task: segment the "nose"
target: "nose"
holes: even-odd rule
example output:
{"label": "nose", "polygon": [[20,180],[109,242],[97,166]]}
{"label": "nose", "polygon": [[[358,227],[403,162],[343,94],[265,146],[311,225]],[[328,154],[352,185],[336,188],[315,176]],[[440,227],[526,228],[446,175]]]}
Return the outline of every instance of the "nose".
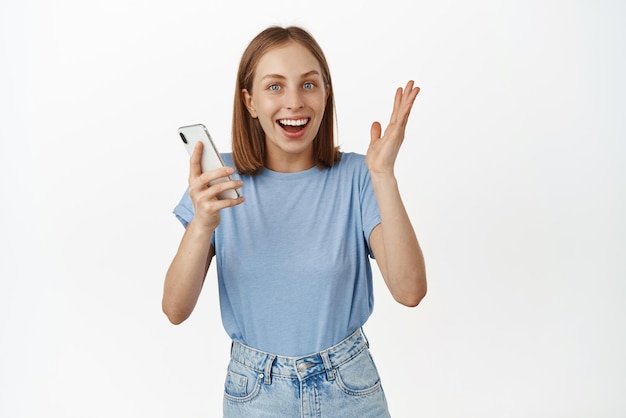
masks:
{"label": "nose", "polygon": [[288,109],[298,109],[303,107],[303,100],[301,92],[299,89],[294,89],[292,88],[287,91],[284,97],[285,99],[285,107]]}

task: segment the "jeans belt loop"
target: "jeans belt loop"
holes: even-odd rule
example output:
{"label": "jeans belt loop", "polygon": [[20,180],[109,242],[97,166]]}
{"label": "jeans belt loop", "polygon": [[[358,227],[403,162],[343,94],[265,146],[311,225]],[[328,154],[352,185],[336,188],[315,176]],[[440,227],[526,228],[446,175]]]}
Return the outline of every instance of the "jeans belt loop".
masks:
{"label": "jeans belt loop", "polygon": [[328,351],[325,350],[319,353],[322,358],[326,372],[327,378],[327,380],[331,381],[335,379],[335,372],[333,368],[330,360]]}
{"label": "jeans belt loop", "polygon": [[370,345],[366,335],[365,334],[364,330],[361,327],[360,329],[360,333],[364,339],[367,347],[370,348]]}
{"label": "jeans belt loop", "polygon": [[271,384],[271,372],[276,356],[272,354],[269,355],[265,365],[264,376],[264,384],[269,385]]}

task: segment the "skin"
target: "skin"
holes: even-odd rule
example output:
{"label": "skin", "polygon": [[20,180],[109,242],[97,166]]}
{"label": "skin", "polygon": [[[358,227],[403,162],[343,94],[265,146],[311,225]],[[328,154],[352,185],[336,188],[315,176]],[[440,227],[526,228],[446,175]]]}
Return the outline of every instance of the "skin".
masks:
{"label": "skin", "polygon": [[409,115],[420,88],[414,86],[414,81],[409,81],[404,89],[398,88],[395,95],[393,111],[389,123],[381,137],[382,128],[380,122],[374,122],[371,127],[371,140],[366,156],[366,163],[369,169],[375,194],[381,215],[381,223],[375,227],[370,236],[370,244],[382,275],[394,299],[403,305],[412,307],[417,306],[426,294],[427,287],[424,258],[413,228],[401,198],[394,172],[394,167],[399,150],[402,144]]}
{"label": "skin", "polygon": [[[281,172],[297,172],[313,167],[316,163],[313,154],[313,143],[323,117],[328,90],[323,80],[321,67],[313,55],[306,48],[294,42],[267,52],[259,61],[256,68],[252,91],[244,89],[242,93],[245,104],[252,117],[258,119],[266,135],[267,153],[266,168]],[[279,120],[301,121],[306,120],[303,130],[296,133],[287,133],[280,125]]]}
{"label": "skin", "polygon": [[[310,52],[295,42],[267,52],[259,61],[255,74],[252,91],[242,90],[242,97],[252,117],[258,118],[266,134],[267,156],[267,168],[281,172],[297,172],[313,167],[316,163],[313,156],[312,145],[322,120],[328,89],[322,80],[320,65]],[[371,129],[371,138],[366,158],[381,216],[381,222],[371,233],[370,244],[385,282],[395,300],[406,306],[417,306],[426,293],[426,277],[423,255],[401,198],[393,168],[403,141],[408,118],[419,89],[410,80],[404,89],[398,88],[395,95],[393,111],[387,128],[383,132],[380,122],[373,122]],[[189,192],[196,215],[186,229],[176,254],[166,274],[162,304],[163,310],[172,323],[179,324],[189,317],[197,301],[214,252],[210,242],[213,232],[220,222],[220,211],[244,203],[244,197],[232,200],[218,200],[217,195],[224,190],[240,188],[243,182],[233,181],[208,186],[211,181],[234,172],[230,166],[202,174],[200,166],[202,147],[200,143],[190,159]],[[306,121],[305,128],[295,134],[282,129],[278,121]]]}

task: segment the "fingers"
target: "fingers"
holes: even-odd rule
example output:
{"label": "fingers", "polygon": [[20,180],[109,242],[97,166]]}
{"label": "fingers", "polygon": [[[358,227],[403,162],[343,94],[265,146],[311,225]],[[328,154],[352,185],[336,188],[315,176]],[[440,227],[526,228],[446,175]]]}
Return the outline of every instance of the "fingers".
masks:
{"label": "fingers", "polygon": [[394,106],[391,118],[389,123],[399,122],[402,124],[406,124],[409,115],[415,100],[420,90],[419,87],[414,86],[414,81],[410,79],[404,89],[401,88],[397,88],[394,100]]}
{"label": "fingers", "polygon": [[200,215],[203,214],[218,214],[220,210],[238,205],[244,202],[245,199],[244,196],[240,196],[235,199],[204,199],[197,202],[195,208],[196,214]]}
{"label": "fingers", "polygon": [[193,204],[195,213],[194,217],[194,221],[214,229],[220,222],[220,212],[222,209],[238,205],[244,202],[245,198],[241,196],[235,199],[219,199],[219,195],[228,190],[240,189],[243,185],[243,182],[239,180],[233,180],[228,177],[234,173],[234,169],[230,167],[222,167],[202,173],[201,160],[203,149],[203,144],[198,142],[194,147],[190,160],[189,177],[188,181],[189,185],[189,195]]}
{"label": "fingers", "polygon": [[199,141],[194,145],[194,150],[190,158],[190,163],[189,180],[190,184],[192,180],[202,174],[201,162],[201,158],[203,150],[203,144]]}
{"label": "fingers", "polygon": [[373,122],[370,130],[371,138],[371,143],[375,142],[376,140],[380,139],[382,131],[381,123],[377,122]]}
{"label": "fingers", "polygon": [[190,160],[189,173],[188,181],[190,189],[194,187],[194,185],[202,189],[208,187],[208,185],[218,179],[227,177],[234,173],[234,169],[230,167],[221,167],[221,168],[205,172],[202,171],[201,159],[203,151],[203,143],[199,141],[195,144]]}
{"label": "fingers", "polygon": [[[245,199],[242,195],[236,199],[217,199],[214,195],[212,199],[205,195],[196,195],[192,197],[195,212],[193,220],[195,222],[199,225],[203,225],[212,229],[216,228],[220,222],[220,211],[243,203]],[[212,189],[208,189],[204,191],[207,192]]]}
{"label": "fingers", "polygon": [[396,91],[393,109],[388,126],[385,130],[384,136],[386,137],[395,138],[402,141],[404,133],[413,104],[420,90],[419,87],[414,86],[414,81],[410,80],[406,85],[404,89],[400,87]]}
{"label": "fingers", "polygon": [[235,171],[230,167],[221,167],[221,168],[203,173],[190,179],[189,184],[190,193],[197,193],[199,192],[208,195],[208,197],[212,198],[224,191],[231,189],[237,189],[242,187],[243,183],[239,180],[229,180],[228,177]]}
{"label": "fingers", "polygon": [[236,195],[234,193],[223,193],[229,191],[233,191],[242,187],[243,185],[242,181],[238,180],[229,180],[222,177],[209,183],[207,190],[207,198],[212,199],[216,197],[220,200],[229,200],[228,197]]}

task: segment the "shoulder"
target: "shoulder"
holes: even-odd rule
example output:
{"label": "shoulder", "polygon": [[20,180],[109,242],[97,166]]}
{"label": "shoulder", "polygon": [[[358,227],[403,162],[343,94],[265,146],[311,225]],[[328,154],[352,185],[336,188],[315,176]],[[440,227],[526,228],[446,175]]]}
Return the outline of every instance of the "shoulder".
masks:
{"label": "shoulder", "polygon": [[332,167],[335,167],[346,170],[367,170],[367,167],[365,163],[365,155],[357,153],[351,152],[341,152],[341,159]]}
{"label": "shoulder", "polygon": [[365,163],[365,155],[363,154],[352,152],[342,152],[341,154],[341,158],[340,162],[355,163]]}
{"label": "shoulder", "polygon": [[345,152],[341,154],[341,159],[331,167],[332,176],[336,177],[341,183],[345,184],[349,183],[357,187],[357,190],[361,190],[371,181],[369,171],[365,161],[365,155],[357,153]]}
{"label": "shoulder", "polygon": [[341,154],[341,160],[332,167],[343,177],[351,177],[358,180],[360,183],[364,181],[369,181],[369,170],[365,161],[365,155],[352,152],[345,152]]}

